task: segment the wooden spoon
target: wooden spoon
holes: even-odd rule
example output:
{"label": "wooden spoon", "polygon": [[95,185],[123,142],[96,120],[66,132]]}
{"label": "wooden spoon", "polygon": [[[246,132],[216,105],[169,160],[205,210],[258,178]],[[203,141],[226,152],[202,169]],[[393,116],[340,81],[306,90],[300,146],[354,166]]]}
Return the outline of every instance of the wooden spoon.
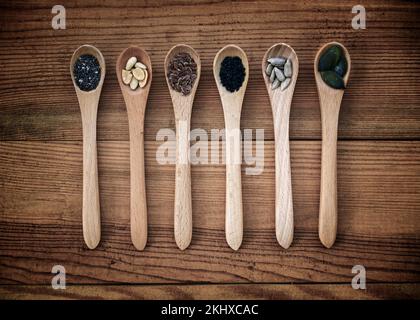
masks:
{"label": "wooden spoon", "polygon": [[[227,45],[216,54],[213,65],[213,71],[218,90],[220,95],[224,113],[225,124],[226,160],[226,200],[225,225],[226,239],[229,246],[234,250],[238,250],[242,242],[243,234],[243,213],[241,183],[241,140],[240,123],[242,104],[248,81],[249,73],[248,59],[244,51],[236,45]],[[241,59],[245,69],[245,78],[239,90],[234,92],[229,92],[222,84],[219,75],[222,61],[229,56],[237,56]]]}
{"label": "wooden spoon", "polygon": [[[104,58],[100,51],[95,47],[88,45],[84,45],[76,49],[71,59],[70,66],[71,76],[77,96],[81,112],[83,135],[83,204],[82,209],[83,233],[85,242],[90,249],[94,249],[100,241],[101,234],[99,193],[97,159],[96,133],[97,113],[98,105],[106,71]],[[73,70],[75,62],[80,56],[86,54],[95,56],[100,65],[101,71],[101,75],[99,84],[94,90],[88,91],[83,91],[76,85]]]}
{"label": "wooden spoon", "polygon": [[333,45],[338,45],[342,48],[348,63],[348,69],[346,74],[343,79],[346,86],[348,81],[350,72],[351,64],[350,56],[346,48],[341,44],[337,42],[330,42],[323,46],[317,53],[314,63],[314,70],[317,86],[320,104],[322,129],[322,149],[321,172],[320,202],[319,221],[319,236],[321,241],[325,247],[330,248],[334,243],[336,238],[337,224],[337,167],[336,163],[337,143],[337,136],[339,113],[344,90],[336,89],[329,87],[322,79],[318,68],[318,64],[320,57],[324,50]]}
{"label": "wooden spoon", "polygon": [[193,85],[191,92],[186,96],[172,88],[166,75],[166,79],[173,105],[175,115],[176,127],[176,165],[175,188],[174,213],[174,233],[177,246],[182,250],[186,249],[190,244],[192,236],[192,209],[191,188],[190,165],[190,142],[189,138],[190,132],[190,124],[193,102],[200,78],[201,68],[201,63],[200,58],[196,51],[188,45],[180,44],[171,48],[165,59],[165,74],[168,75],[169,64],[175,55],[182,52],[187,53],[192,57],[197,65],[197,77]]}
{"label": "wooden spoon", "polygon": [[[286,249],[289,247],[293,239],[294,226],[293,215],[293,205],[291,175],[289,140],[289,121],[290,111],[294,90],[298,75],[299,69],[299,64],[297,56],[294,50],[289,45],[282,43],[278,43],[269,48],[263,58],[262,65],[262,70],[267,89],[270,99],[273,115],[275,136],[275,158],[276,186],[275,223],[277,240],[282,247]],[[273,57],[283,57],[291,60],[293,72],[290,84],[283,92],[280,88],[272,90],[269,78],[266,74],[267,60]]]}
{"label": "wooden spoon", "polygon": [[[138,47],[129,47],[122,52],[117,59],[116,68],[116,72],[117,76],[127,109],[129,126],[130,148],[130,179],[131,183],[130,192],[130,213],[131,235],[132,241],[137,250],[144,250],[147,240],[147,206],[145,180],[144,157],[144,119],[148,96],[152,80],[152,67],[150,58],[146,51]],[[132,90],[129,85],[125,85],[122,80],[122,70],[124,69],[129,58],[134,57],[147,67],[148,77],[146,85],[142,88],[138,87],[136,90]]]}

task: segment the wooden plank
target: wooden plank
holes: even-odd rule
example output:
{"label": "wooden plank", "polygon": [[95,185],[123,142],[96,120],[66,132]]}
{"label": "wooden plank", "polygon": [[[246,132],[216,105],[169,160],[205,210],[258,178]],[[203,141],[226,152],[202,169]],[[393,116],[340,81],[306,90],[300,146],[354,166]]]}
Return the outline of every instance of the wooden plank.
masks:
{"label": "wooden plank", "polygon": [[[151,5],[120,1],[103,1],[100,8],[72,1],[66,2],[67,14],[67,30],[54,31],[51,27],[51,8],[55,3],[51,1],[15,2],[2,6],[0,61],[0,139],[5,140],[81,140],[81,122],[76,98],[69,74],[68,66],[72,52],[81,44],[90,43],[101,49],[107,62],[107,75],[99,110],[98,140],[128,140],[126,111],[115,75],[115,62],[119,53],[130,44],[141,44],[150,54],[153,62],[154,78],[146,117],[145,134],[147,140],[154,141],[159,128],[174,128],[174,117],[163,73],[163,63],[166,52],[176,43],[185,42],[195,47],[201,55],[202,74],[192,118],[192,128],[223,128],[223,115],[211,69],[213,58],[218,49],[230,42],[240,45],[248,53],[250,65],[250,80],[244,104],[242,119],[243,128],[264,128],[266,140],[273,140],[272,117],[260,70],[261,59],[266,49],[276,42],[283,41],[293,46],[299,56],[300,71],[291,112],[291,139],[320,139],[320,118],[318,101],[313,73],[313,61],[316,51],[323,43],[333,40],[344,42],[352,57],[352,75],[343,101],[339,134],[340,139],[420,139],[420,79],[416,76],[420,71],[420,43],[416,41],[420,26],[418,18],[420,8],[419,3],[370,1],[367,5],[367,30],[355,30],[351,29],[351,4],[330,1],[285,3],[277,2],[219,2],[205,1],[191,6],[188,2],[155,2]],[[31,64],[30,73],[22,66],[23,62]]]}
{"label": "wooden plank", "polygon": [[150,228],[148,244],[144,252],[135,251],[130,241],[129,222],[129,165],[128,142],[99,142],[99,167],[103,228],[102,241],[97,250],[90,251],[84,247],[81,226],[81,144],[77,142],[0,142],[0,279],[0,283],[47,284],[51,281],[51,267],[56,264],[64,264],[68,274],[68,283],[99,283],[118,282],[141,283],[204,282],[349,282],[352,277],[351,268],[358,263],[366,267],[368,281],[395,282],[418,282],[420,270],[420,215],[420,142],[398,141],[340,141],[338,147],[339,228],[336,245],[329,250],[322,247],[317,236],[318,211],[320,146],[319,141],[293,141],[291,145],[293,188],[296,229],[295,239],[289,250],[282,250],[276,242],[274,231],[274,151],[272,142],[265,142],[264,172],[260,175],[250,176],[243,173],[244,227],[244,242],[238,253],[228,249],[224,235],[224,165],[196,165],[192,167],[193,221],[194,228],[192,244],[184,253],[177,249],[173,237],[174,165],[158,165],[155,155],[159,146],[157,142],[146,142],[146,179]]}
{"label": "wooden plank", "polygon": [[350,284],[318,284],[314,285],[308,284],[257,284],[251,285],[247,284],[205,285],[120,285],[116,286],[108,285],[93,285],[67,286],[65,290],[55,290],[48,286],[37,285],[33,286],[22,286],[14,285],[0,286],[0,296],[5,299],[103,299],[155,299],[166,300],[179,299],[183,300],[200,299],[225,300],[248,299],[256,300],[261,299],[302,299],[307,300],[336,299],[352,300],[363,299],[420,299],[420,284],[367,284],[367,290],[353,290]]}

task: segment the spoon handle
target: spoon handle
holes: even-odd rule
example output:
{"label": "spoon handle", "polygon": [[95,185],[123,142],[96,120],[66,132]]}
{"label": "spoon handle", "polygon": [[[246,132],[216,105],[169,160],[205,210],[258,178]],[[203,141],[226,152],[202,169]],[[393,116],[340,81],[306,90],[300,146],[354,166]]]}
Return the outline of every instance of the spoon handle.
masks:
{"label": "spoon handle", "polygon": [[287,249],[292,244],[294,228],[293,213],[292,191],[291,174],[290,158],[289,135],[289,123],[290,107],[285,106],[277,109],[278,114],[274,114],[275,144],[275,175],[276,187],[275,214],[276,236],[279,243],[283,248]]}
{"label": "spoon handle", "polygon": [[130,213],[131,235],[133,245],[135,246],[137,250],[142,250],[145,248],[147,240],[147,204],[145,182],[144,157],[144,136],[143,132],[144,128],[144,114],[141,108],[133,108],[129,112],[129,124],[130,146]]}
{"label": "spoon handle", "polygon": [[241,178],[241,135],[238,118],[231,117],[226,119],[226,131],[225,129],[226,138],[226,214],[225,221],[226,237],[227,242],[232,249],[238,250],[241,245],[243,236],[243,212],[242,201]]}
{"label": "spoon handle", "polygon": [[189,158],[189,154],[190,148],[189,143],[190,120],[188,119],[184,120],[176,119],[176,166],[174,212],[174,234],[177,245],[181,250],[186,249],[190,244],[192,236],[192,210],[191,187],[190,165]]}
{"label": "spoon handle", "polygon": [[337,167],[336,163],[337,145],[337,137],[338,123],[339,107],[334,106],[328,107],[321,108],[322,132],[322,147],[321,170],[320,202],[319,223],[319,236],[321,241],[325,247],[330,248],[334,243],[336,238],[337,224]]}
{"label": "spoon handle", "polygon": [[90,249],[94,249],[100,241],[101,234],[100,219],[100,212],[99,191],[98,178],[97,155],[96,128],[97,107],[87,106],[89,107],[82,107],[83,145],[83,203],[82,207],[83,233],[85,242]]}

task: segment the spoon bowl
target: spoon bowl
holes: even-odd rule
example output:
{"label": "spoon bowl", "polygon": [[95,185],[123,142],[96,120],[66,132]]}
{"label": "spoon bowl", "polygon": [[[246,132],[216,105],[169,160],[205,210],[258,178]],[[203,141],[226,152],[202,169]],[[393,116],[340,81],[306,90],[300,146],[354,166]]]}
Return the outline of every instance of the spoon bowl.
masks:
{"label": "spoon bowl", "polygon": [[[175,186],[174,211],[174,234],[177,245],[181,250],[186,249],[190,244],[192,237],[192,210],[191,187],[190,160],[189,162],[190,146],[190,141],[189,137],[190,131],[190,124],[193,102],[200,78],[201,72],[201,62],[198,53],[190,46],[184,44],[180,44],[171,48],[166,57],[164,62],[166,79],[174,110],[176,129],[176,163]],[[180,53],[188,53],[197,65],[196,72],[196,78],[193,84],[191,91],[188,95],[184,95],[172,88],[168,78],[169,70],[169,66],[173,58]]]}
{"label": "spoon bowl", "polygon": [[[240,122],[242,105],[249,77],[249,66],[247,57],[245,53],[240,47],[233,45],[227,45],[216,54],[213,65],[213,71],[223,108],[225,123],[226,163],[226,194],[225,225],[226,239],[229,246],[234,250],[238,250],[241,245],[243,236],[243,212],[241,182],[241,139]],[[220,76],[221,64],[226,57],[233,57],[236,56],[240,58],[245,69],[245,76],[242,84],[238,91],[231,92],[226,89],[221,82]]]}
{"label": "spoon bowl", "polygon": [[[213,65],[213,71],[216,83],[222,102],[224,110],[231,112],[235,111],[236,112],[241,111],[243,99],[245,94],[249,76],[249,66],[247,56],[243,50],[239,47],[235,45],[227,45],[218,52],[215,57]],[[224,59],[230,56],[237,56],[241,59],[245,69],[245,77],[241,87],[240,87],[238,91],[232,92],[229,91],[222,85],[219,74],[220,74],[221,64]],[[239,110],[231,110],[231,107],[239,108]],[[227,104],[223,104],[224,101]]]}
{"label": "spoon bowl", "polygon": [[322,46],[318,51],[315,58],[314,63],[314,72],[319,94],[321,90],[322,93],[329,92],[333,95],[342,95],[345,91],[339,89],[335,89],[328,86],[322,79],[319,71],[318,70],[318,66],[319,60],[322,54],[330,47],[334,45],[340,46],[343,51],[345,57],[347,61],[348,67],[347,71],[343,78],[344,83],[347,87],[347,85],[349,78],[351,67],[351,59],[348,51],[345,46],[338,42],[331,42]]}
{"label": "spoon bowl", "polygon": [[346,48],[341,44],[337,42],[330,42],[320,48],[314,60],[314,71],[320,103],[322,132],[321,180],[320,193],[319,232],[319,237],[322,243],[325,247],[329,248],[335,243],[337,228],[337,166],[336,162],[337,146],[337,137],[339,113],[344,91],[343,89],[336,89],[329,86],[324,82],[318,70],[318,63],[321,56],[325,50],[334,45],[340,46],[347,61],[348,68],[346,73],[343,78],[345,87],[348,83],[351,67],[351,61],[350,56]]}
{"label": "spoon bowl", "polygon": [[[171,62],[175,55],[182,53],[188,53],[193,59],[197,65],[197,77],[194,83],[191,91],[189,95],[184,95],[180,92],[173,89],[170,84],[167,76],[165,77],[166,79],[170,94],[173,101],[179,99],[188,101],[194,99],[195,95],[198,85],[201,73],[201,62],[199,54],[195,51],[192,47],[185,44],[179,44],[172,47],[167,54],[165,58],[164,67],[165,71],[165,75],[167,75],[170,62]],[[180,106],[178,104],[173,106],[176,108]]]}
{"label": "spoon bowl", "polygon": [[[83,195],[82,214],[83,234],[86,245],[92,250],[99,244],[101,235],[100,216],[99,190],[97,160],[96,132],[97,112],[100,96],[106,72],[105,61],[100,51],[96,48],[90,45],[83,45],[77,49],[73,54],[70,63],[70,72],[78,100],[81,112],[83,135]],[[80,56],[87,54],[96,57],[100,66],[101,73],[100,80],[96,88],[90,91],[84,91],[79,88],[75,81],[74,70],[74,66],[77,60]]]}
{"label": "spoon bowl", "polygon": [[[262,72],[270,100],[273,115],[275,138],[275,176],[276,186],[275,209],[275,217],[276,237],[278,242],[283,248],[287,249],[292,242],[294,230],[292,189],[291,176],[289,136],[289,122],[291,105],[295,87],[299,71],[299,62],[296,54],[292,47],[283,43],[278,43],[269,48],[265,54],[262,61]],[[267,59],[276,57],[283,57],[292,61],[292,75],[290,84],[282,91],[280,87],[273,90],[271,87],[270,77],[266,74],[267,64]]]}
{"label": "spoon bowl", "polygon": [[[146,51],[138,47],[129,47],[122,52],[117,59],[116,68],[116,72],[117,76],[127,109],[129,128],[130,146],[130,214],[131,236],[133,244],[137,250],[142,250],[146,247],[148,229],[147,224],[147,205],[145,179],[144,158],[144,119],[148,96],[150,90],[152,79],[152,67],[151,60]],[[148,77],[146,85],[142,88],[139,87],[133,91],[129,85],[124,84],[122,80],[122,70],[124,69],[129,58],[134,57],[147,67]]]}
{"label": "spoon bowl", "polygon": [[[101,52],[95,47],[91,45],[83,45],[76,49],[71,57],[70,66],[70,72],[73,84],[75,88],[77,95],[100,95],[104,81],[106,68],[105,64],[105,60]],[[98,61],[101,71],[101,75],[100,80],[97,86],[94,90],[88,91],[84,91],[79,88],[75,82],[74,69],[75,64],[77,59],[81,56],[86,54],[94,56]]]}
{"label": "spoon bowl", "polygon": [[[152,66],[150,57],[147,52],[143,49],[139,47],[132,46],[125,49],[119,56],[117,60],[116,67],[116,72],[118,81],[123,95],[128,97],[140,95],[147,96],[149,92],[152,80]],[[148,75],[148,79],[146,84],[144,88],[137,88],[136,90],[132,90],[129,85],[125,85],[122,80],[122,70],[125,69],[126,64],[129,58],[133,57],[134,56],[147,67]]]}

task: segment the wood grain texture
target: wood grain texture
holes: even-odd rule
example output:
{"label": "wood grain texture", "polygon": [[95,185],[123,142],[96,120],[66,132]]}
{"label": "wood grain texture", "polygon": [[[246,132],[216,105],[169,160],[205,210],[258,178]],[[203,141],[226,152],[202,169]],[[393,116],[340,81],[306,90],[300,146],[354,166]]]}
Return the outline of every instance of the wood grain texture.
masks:
{"label": "wood grain texture", "polygon": [[166,283],[191,281],[222,282],[349,282],[352,277],[351,268],[358,263],[366,267],[368,281],[401,282],[419,281],[420,250],[418,238],[420,231],[419,209],[420,205],[420,142],[339,141],[337,155],[339,220],[337,241],[332,249],[324,249],[318,238],[319,179],[320,175],[320,142],[292,141],[291,146],[292,182],[295,201],[295,241],[287,251],[277,244],[274,228],[274,142],[265,142],[264,172],[258,176],[243,175],[244,235],[242,247],[235,253],[226,244],[224,232],[224,165],[192,165],[193,219],[193,232],[191,246],[183,252],[178,250],[173,237],[173,217],[174,183],[174,165],[159,165],[154,158],[159,142],[145,142],[146,181],[149,210],[149,242],[143,252],[136,251],[130,240],[129,215],[129,155],[128,142],[101,142],[98,146],[102,215],[102,242],[95,251],[84,248],[81,227],[81,144],[66,142],[4,142],[0,144],[1,156],[0,275],[2,283],[50,284],[52,265],[65,264],[68,275],[68,283]]}
{"label": "wood grain texture", "polygon": [[[145,118],[145,139],[154,141],[159,128],[176,128],[169,92],[165,85],[163,62],[167,51],[176,43],[189,43],[201,55],[202,73],[192,116],[191,128],[224,128],[223,112],[218,100],[212,72],[212,63],[218,49],[229,43],[236,43],[247,53],[250,66],[249,86],[244,101],[241,124],[243,128],[264,128],[266,139],[274,140],[272,114],[260,70],[260,63],[266,49],[274,43],[285,42],[294,48],[300,60],[300,72],[291,109],[290,139],[321,139],[321,131],[319,104],[313,72],[313,60],[320,45],[333,40],[343,43],[348,49],[353,59],[352,78],[346,91],[339,122],[339,139],[416,139],[420,137],[419,79],[416,75],[420,72],[420,42],[415,41],[420,27],[419,6],[416,2],[370,1],[366,6],[368,17],[367,30],[355,30],[351,28],[352,4],[325,0],[314,3],[264,2],[231,2],[207,1],[198,3],[154,1],[153,5],[108,0],[101,2],[101,7],[66,0],[67,16],[67,30],[54,31],[51,27],[53,1],[17,2],[1,5],[2,13],[0,19],[1,32],[0,63],[0,136],[2,140],[82,140],[80,115],[68,71],[68,62],[73,51],[82,43],[90,43],[99,48],[104,55],[109,70],[115,70],[115,62],[122,49],[130,45],[139,45],[150,53],[154,71],[154,77]],[[125,106],[119,90],[116,75],[109,71],[104,86],[98,113],[98,140],[128,140],[128,124]],[[32,69],[29,74],[21,69],[21,61],[31,61]],[[120,23],[120,16],[125,16],[124,24]]]}
{"label": "wood grain texture", "polygon": [[[53,31],[51,24],[53,0],[4,2],[0,4],[0,201],[0,296],[19,298],[51,297],[58,294],[66,298],[267,298],[419,298],[420,264],[420,90],[420,44],[418,40],[420,6],[417,2],[372,0],[364,4],[367,11],[367,30],[354,30],[351,26],[351,3],[325,0],[315,2],[259,1],[156,1],[152,2],[103,0],[99,5],[94,2],[66,1],[67,29]],[[191,166],[193,233],[190,247],[181,252],[174,241],[174,207],[175,165],[158,165],[155,154],[161,142],[155,142],[161,128],[175,129],[176,122],[169,93],[165,84],[164,61],[167,51],[177,43],[189,43],[200,55],[202,70],[191,117],[191,129],[223,129],[225,123],[212,70],[214,55],[226,44],[235,43],[247,52],[250,74],[241,114],[241,129],[264,129],[265,147],[264,172],[256,176],[245,175],[246,165],[242,165],[243,220],[243,244],[236,253],[226,245],[224,230],[225,165],[195,165]],[[344,96],[339,119],[337,163],[338,211],[337,239],[333,248],[325,250],[318,238],[321,144],[321,117],[313,69],[314,57],[321,44],[337,40],[345,45],[352,57],[352,75]],[[278,246],[275,233],[275,164],[273,115],[261,73],[261,60],[267,48],[278,42],[289,43],[299,58],[299,75],[290,112],[290,146],[296,239],[287,251]],[[72,52],[83,43],[95,45],[104,54],[108,71],[97,114],[98,166],[102,223],[102,241],[93,252],[84,246],[82,226],[82,121],[68,67]],[[125,104],[114,72],[118,55],[129,45],[140,46],[149,52],[153,67],[153,81],[144,118],[145,172],[150,229],[148,246],[140,253],[132,244],[130,234],[130,179],[129,124]],[[64,292],[50,291],[51,267],[57,264],[65,264],[69,289]],[[356,292],[349,287],[354,264],[365,265],[369,290]],[[174,143],[169,153],[175,159]],[[21,66],[29,64],[30,72]],[[192,282],[215,283],[198,285]]]}
{"label": "wood grain texture", "polygon": [[54,290],[49,286],[18,286],[14,285],[0,286],[0,297],[7,299],[123,299],[162,299],[166,300],[179,299],[185,300],[198,299],[226,300],[247,299],[257,300],[259,299],[280,300],[293,299],[318,300],[323,298],[332,299],[418,299],[420,288],[419,284],[369,284],[366,290],[355,290],[348,284],[292,284],[262,284],[254,285],[250,284],[222,285],[134,285],[119,286],[105,285],[95,285],[67,286],[66,290]]}

